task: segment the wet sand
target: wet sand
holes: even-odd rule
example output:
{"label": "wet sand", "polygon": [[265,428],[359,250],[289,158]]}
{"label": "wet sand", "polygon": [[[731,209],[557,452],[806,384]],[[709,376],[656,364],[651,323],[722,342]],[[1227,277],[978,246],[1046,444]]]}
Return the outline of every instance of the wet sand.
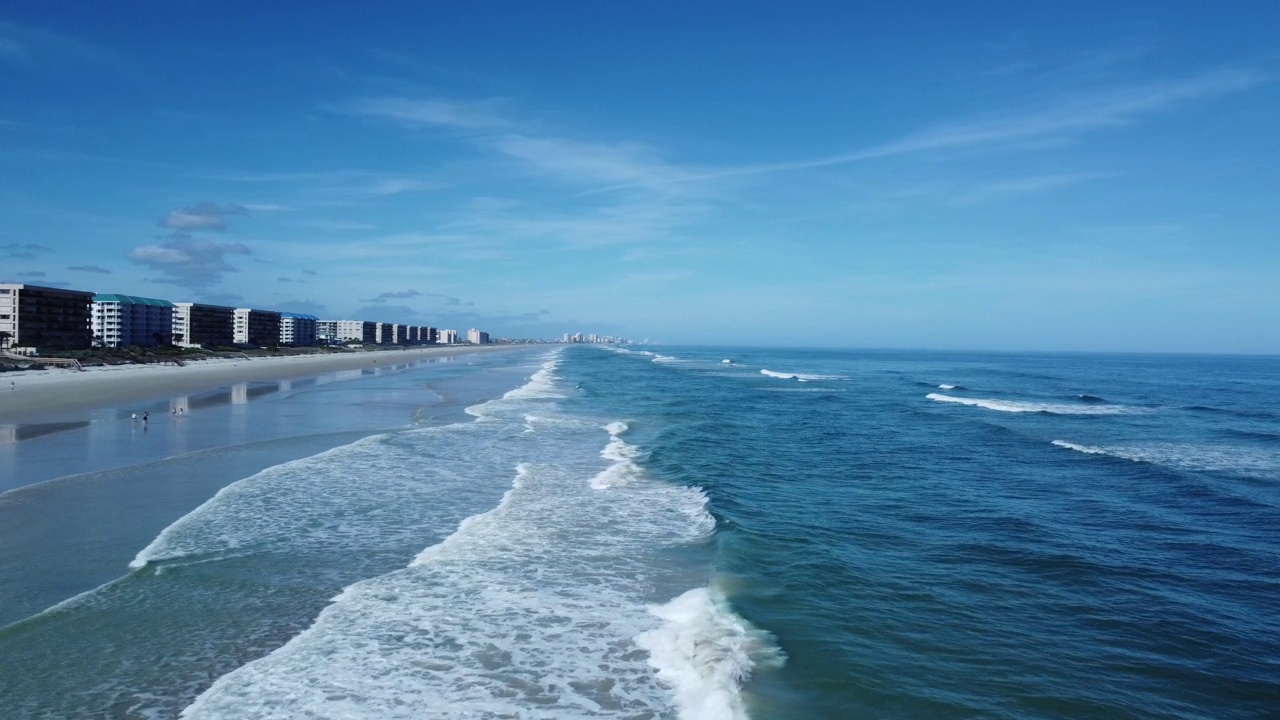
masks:
{"label": "wet sand", "polygon": [[344,370],[373,368],[429,358],[498,351],[528,346],[493,345],[489,346],[434,347],[398,350],[273,357],[198,360],[182,365],[130,365],[88,368],[83,371],[58,369],[1,373],[0,378],[0,422],[26,422],[56,418],[61,414],[145,401],[154,398],[195,393],[237,383],[288,379]]}

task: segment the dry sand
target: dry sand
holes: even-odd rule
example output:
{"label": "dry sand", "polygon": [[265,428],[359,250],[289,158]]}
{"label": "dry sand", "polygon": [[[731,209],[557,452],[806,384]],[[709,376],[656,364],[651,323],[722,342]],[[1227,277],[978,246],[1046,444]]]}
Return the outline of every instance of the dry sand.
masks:
{"label": "dry sand", "polygon": [[0,422],[27,422],[70,412],[210,390],[240,382],[265,381],[324,374],[330,372],[392,365],[427,358],[511,349],[519,346],[433,347],[401,350],[339,353],[294,356],[198,360],[183,365],[127,365],[87,368],[83,371],[60,369],[0,373]]}

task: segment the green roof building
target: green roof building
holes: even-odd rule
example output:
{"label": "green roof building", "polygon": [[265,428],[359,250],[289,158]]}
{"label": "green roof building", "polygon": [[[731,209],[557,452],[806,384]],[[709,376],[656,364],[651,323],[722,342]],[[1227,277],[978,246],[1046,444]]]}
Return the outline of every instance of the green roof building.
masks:
{"label": "green roof building", "polygon": [[171,344],[173,340],[173,318],[174,304],[165,300],[117,294],[97,294],[92,299],[92,326],[94,345],[101,347],[154,346]]}

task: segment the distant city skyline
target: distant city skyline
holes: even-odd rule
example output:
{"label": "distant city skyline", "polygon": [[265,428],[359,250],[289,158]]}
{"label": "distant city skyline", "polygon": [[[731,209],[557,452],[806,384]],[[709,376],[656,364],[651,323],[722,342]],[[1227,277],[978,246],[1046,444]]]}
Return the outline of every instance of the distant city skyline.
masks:
{"label": "distant city skyline", "polygon": [[236,1],[202,5],[32,3],[0,9],[0,212],[0,281],[401,324],[486,330],[496,337],[558,338],[580,332],[674,343],[1017,350],[1280,353],[1280,242],[1277,54],[1280,6],[1264,3],[1080,3],[1056,7],[1022,3],[906,3],[872,9],[842,2],[640,5],[480,2],[450,7],[402,3],[363,9]]}

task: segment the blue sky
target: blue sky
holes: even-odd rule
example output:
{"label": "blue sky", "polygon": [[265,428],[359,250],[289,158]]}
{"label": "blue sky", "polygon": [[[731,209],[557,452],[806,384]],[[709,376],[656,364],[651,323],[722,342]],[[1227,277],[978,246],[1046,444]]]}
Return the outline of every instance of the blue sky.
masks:
{"label": "blue sky", "polygon": [[547,337],[580,330],[683,343],[925,348],[1280,353],[1280,92],[1280,5],[1273,3],[903,3],[879,9],[858,3],[378,3],[98,2],[6,2],[0,18],[0,279],[364,319],[486,329],[496,335]]}

